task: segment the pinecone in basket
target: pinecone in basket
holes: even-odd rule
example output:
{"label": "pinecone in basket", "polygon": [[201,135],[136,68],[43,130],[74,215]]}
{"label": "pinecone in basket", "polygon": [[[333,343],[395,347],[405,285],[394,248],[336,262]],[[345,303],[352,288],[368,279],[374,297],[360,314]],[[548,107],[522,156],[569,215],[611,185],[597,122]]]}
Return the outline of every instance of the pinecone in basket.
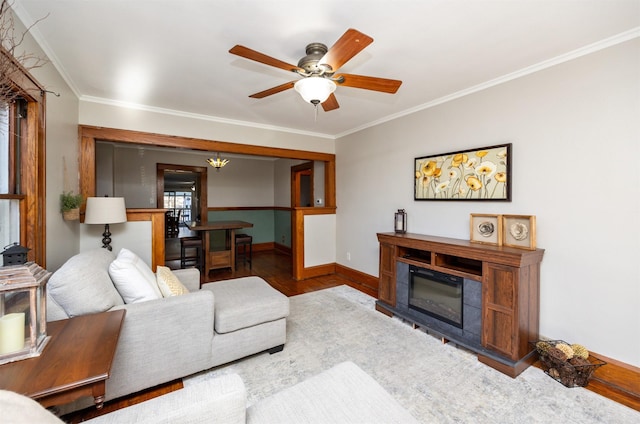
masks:
{"label": "pinecone in basket", "polygon": [[547,354],[549,358],[558,363],[565,362],[567,361],[567,357],[566,355],[563,351],[556,347],[552,347],[548,349]]}
{"label": "pinecone in basket", "polygon": [[566,355],[567,359],[569,359],[573,358],[574,354],[574,350],[568,344],[562,343],[558,343],[555,347],[560,350]]}
{"label": "pinecone in basket", "polygon": [[538,341],[536,344],[536,349],[540,355],[547,355],[549,350],[552,346],[551,344],[545,341]]}
{"label": "pinecone in basket", "polygon": [[591,366],[591,364],[588,360],[583,358],[579,356],[574,356],[573,358],[569,360],[569,363],[575,367],[578,367]]}
{"label": "pinecone in basket", "polygon": [[589,356],[589,351],[583,346],[579,344],[572,344],[571,347],[574,351],[574,355],[583,359],[587,359]]}

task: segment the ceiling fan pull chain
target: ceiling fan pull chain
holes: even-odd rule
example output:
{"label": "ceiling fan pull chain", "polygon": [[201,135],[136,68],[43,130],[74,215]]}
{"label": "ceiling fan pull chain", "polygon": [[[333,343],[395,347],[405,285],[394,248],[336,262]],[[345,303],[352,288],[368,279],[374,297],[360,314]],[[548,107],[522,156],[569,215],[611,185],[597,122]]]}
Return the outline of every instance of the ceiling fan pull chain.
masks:
{"label": "ceiling fan pull chain", "polygon": [[318,110],[318,103],[315,103],[314,108],[315,109],[314,116],[314,122],[317,122]]}

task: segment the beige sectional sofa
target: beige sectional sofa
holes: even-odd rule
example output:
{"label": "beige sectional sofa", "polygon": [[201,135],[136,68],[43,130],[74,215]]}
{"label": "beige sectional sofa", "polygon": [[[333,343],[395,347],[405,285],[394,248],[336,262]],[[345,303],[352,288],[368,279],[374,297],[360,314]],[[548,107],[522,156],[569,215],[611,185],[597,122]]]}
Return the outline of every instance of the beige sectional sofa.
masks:
{"label": "beige sectional sofa", "polygon": [[[286,340],[286,318],[289,313],[289,299],[258,277],[247,277],[200,285],[200,275],[197,269],[178,270],[173,272],[185,288],[184,294],[126,304],[120,293],[125,293],[122,287],[134,281],[142,285],[155,276],[134,254],[122,263],[122,250],[117,256],[105,249],[98,248],[74,256],[52,275],[47,284],[47,321],[117,309],[125,309],[126,313],[111,370],[110,378],[106,382],[106,400],[117,398],[260,352],[281,350]],[[130,274],[118,274],[120,292],[111,277],[116,262]],[[88,406],[91,402],[79,402],[72,409]]]}
{"label": "beige sectional sofa", "polygon": [[[163,396],[86,421],[93,424],[122,423],[154,424],[197,423],[240,424],[395,424],[418,424],[417,420],[372,378],[356,365],[350,362],[344,362],[307,380],[269,396],[248,407],[246,389],[241,378],[236,374],[224,375],[199,382]],[[0,390],[0,407],[7,422],[18,424],[37,422],[41,424],[60,424],[60,420],[31,399],[13,393]]]}

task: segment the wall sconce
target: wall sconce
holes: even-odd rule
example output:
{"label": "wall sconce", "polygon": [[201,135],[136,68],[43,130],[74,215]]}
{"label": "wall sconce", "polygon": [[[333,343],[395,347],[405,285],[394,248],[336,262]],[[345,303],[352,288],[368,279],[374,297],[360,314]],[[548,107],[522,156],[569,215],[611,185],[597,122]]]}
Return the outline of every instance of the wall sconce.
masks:
{"label": "wall sconce", "polygon": [[397,209],[399,210],[395,213],[394,228],[395,233],[399,233],[402,234],[406,233],[407,227],[407,215],[404,209]]}
{"label": "wall sconce", "polygon": [[0,268],[0,364],[11,362],[40,355],[50,338],[46,333],[46,283],[52,274],[32,262],[25,264]]}
{"label": "wall sconce", "polygon": [[223,167],[230,162],[228,159],[221,160],[219,153],[218,153],[216,158],[211,158],[207,159],[207,161],[211,166],[215,168],[218,173],[220,169],[221,168]]}
{"label": "wall sconce", "polygon": [[127,222],[126,208],[124,198],[120,197],[89,197],[87,199],[84,224],[104,224],[105,228],[102,241],[102,247],[112,251],[109,224],[122,223]]}

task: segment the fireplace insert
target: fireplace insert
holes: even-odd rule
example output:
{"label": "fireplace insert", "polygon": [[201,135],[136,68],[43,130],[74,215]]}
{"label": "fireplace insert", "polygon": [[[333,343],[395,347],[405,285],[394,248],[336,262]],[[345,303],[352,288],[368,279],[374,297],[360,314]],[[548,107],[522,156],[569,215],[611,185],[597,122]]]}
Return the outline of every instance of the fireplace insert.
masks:
{"label": "fireplace insert", "polygon": [[455,326],[461,328],[463,327],[463,278],[411,265],[410,267],[409,304],[409,308],[416,310]]}

